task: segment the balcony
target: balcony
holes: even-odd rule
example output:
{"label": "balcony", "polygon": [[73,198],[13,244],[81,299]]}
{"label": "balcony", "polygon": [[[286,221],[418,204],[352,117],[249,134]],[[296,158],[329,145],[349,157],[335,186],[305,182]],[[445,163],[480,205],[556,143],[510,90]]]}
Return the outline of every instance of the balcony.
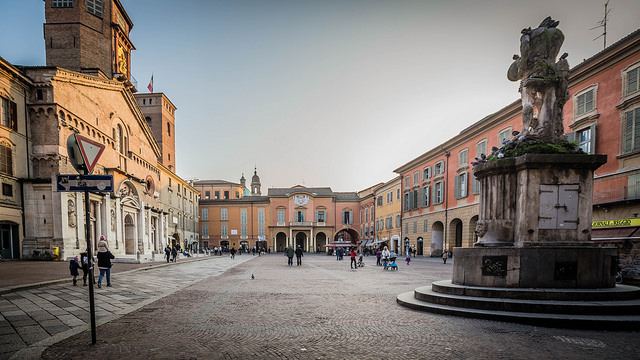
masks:
{"label": "balcony", "polygon": [[594,185],[593,202],[594,205],[601,205],[619,202],[638,200],[640,200],[640,184],[630,185],[625,185],[627,179],[625,176],[621,184],[621,178],[618,178],[607,180],[596,181]]}
{"label": "balcony", "polygon": [[314,222],[291,222],[290,221],[289,226],[294,227],[294,226],[299,227],[312,227],[314,224]]}

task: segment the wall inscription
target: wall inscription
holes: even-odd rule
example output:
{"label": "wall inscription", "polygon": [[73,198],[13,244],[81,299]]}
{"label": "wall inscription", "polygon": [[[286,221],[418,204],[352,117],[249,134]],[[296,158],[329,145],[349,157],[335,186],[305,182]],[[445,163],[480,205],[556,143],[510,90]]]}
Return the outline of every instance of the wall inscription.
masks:
{"label": "wall inscription", "polygon": [[507,264],[508,256],[482,256],[482,276],[507,276]]}

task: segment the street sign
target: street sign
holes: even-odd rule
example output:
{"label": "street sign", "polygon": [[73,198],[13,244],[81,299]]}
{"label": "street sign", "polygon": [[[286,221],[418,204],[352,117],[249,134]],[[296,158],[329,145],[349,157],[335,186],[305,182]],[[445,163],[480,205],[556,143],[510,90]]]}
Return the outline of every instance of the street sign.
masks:
{"label": "street sign", "polygon": [[81,153],[89,174],[91,174],[101,155],[105,148],[105,145],[102,144],[90,139],[77,134],[75,135]]}
{"label": "street sign", "polygon": [[57,191],[64,192],[81,192],[85,191],[100,192],[109,192],[113,191],[113,175],[65,175],[59,174],[57,177]]}

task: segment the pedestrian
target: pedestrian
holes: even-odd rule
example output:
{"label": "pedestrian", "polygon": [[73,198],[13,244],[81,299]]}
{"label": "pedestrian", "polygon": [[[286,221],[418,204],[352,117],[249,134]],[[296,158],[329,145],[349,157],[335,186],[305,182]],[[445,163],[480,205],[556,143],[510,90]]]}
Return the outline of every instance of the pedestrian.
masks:
{"label": "pedestrian", "polygon": [[350,258],[351,260],[350,265],[351,269],[357,269],[357,265],[356,258],[357,254],[355,248],[352,248],[350,252]]}
{"label": "pedestrian", "polygon": [[73,286],[77,286],[77,276],[79,275],[79,271],[78,270],[80,267],[78,260],[78,256],[77,256],[70,260],[69,268],[70,272],[70,273],[73,278],[72,280],[73,282]]}
{"label": "pedestrian", "polygon": [[444,250],[442,254],[443,263],[446,264],[448,257],[448,251],[446,250]]}
{"label": "pedestrian", "polygon": [[381,255],[383,264],[383,268],[386,270],[388,266],[388,263],[390,255],[391,254],[386,245],[383,250]]}
{"label": "pedestrian", "polygon": [[87,279],[89,272],[89,263],[88,252],[86,251],[80,254],[80,265],[83,272],[83,286],[87,286]]}
{"label": "pedestrian", "polygon": [[298,245],[296,250],[295,251],[296,258],[297,264],[297,266],[301,266],[302,262],[301,258],[303,255],[303,250],[302,250],[300,245]]}
{"label": "pedestrian", "polygon": [[231,259],[234,259],[235,257],[236,252],[235,247],[232,247],[230,251],[230,255]]}
{"label": "pedestrian", "polygon": [[409,264],[410,266],[411,258],[411,253],[408,253],[405,259],[405,260],[408,266]]}
{"label": "pedestrian", "polygon": [[98,253],[97,251],[98,266],[100,273],[97,284],[99,289],[101,287],[101,283],[106,274],[107,287],[112,287],[111,281],[110,272],[112,265],[111,260],[116,257],[109,251],[106,240],[103,235],[99,238],[101,239],[98,243]]}
{"label": "pedestrian", "polygon": [[171,261],[175,263],[177,260],[178,251],[176,246],[173,246],[171,250]]}
{"label": "pedestrian", "polygon": [[168,264],[170,261],[171,253],[171,249],[168,243],[164,250],[165,252],[166,260]]}
{"label": "pedestrian", "polygon": [[288,266],[292,266],[293,262],[293,257],[295,252],[293,248],[290,246],[289,245],[285,251],[285,254],[288,258]]}

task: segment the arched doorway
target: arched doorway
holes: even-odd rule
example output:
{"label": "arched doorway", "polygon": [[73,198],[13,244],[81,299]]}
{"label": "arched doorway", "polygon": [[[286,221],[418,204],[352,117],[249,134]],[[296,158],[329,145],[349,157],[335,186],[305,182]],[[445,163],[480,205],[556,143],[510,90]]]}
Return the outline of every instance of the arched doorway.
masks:
{"label": "arched doorway", "polygon": [[354,244],[355,247],[357,242],[359,238],[358,232],[353,229],[343,229],[339,231],[338,231],[334,237],[334,241],[339,241],[350,242]]}
{"label": "arched doorway", "polygon": [[422,237],[419,237],[417,240],[417,247],[416,252],[417,250],[417,255],[424,255],[423,252],[424,252],[423,247],[424,242]]}
{"label": "arched doorway", "polygon": [[444,232],[444,226],[442,222],[436,220],[432,226],[431,242],[431,246],[430,250],[431,252],[431,256],[439,256],[442,252],[443,248]]}
{"label": "arched doorway", "polygon": [[479,218],[477,214],[471,218],[469,222],[469,227],[470,231],[469,236],[469,246],[473,246],[478,240],[477,233],[476,235],[475,229]]}
{"label": "arched doorway", "polygon": [[[462,221],[458,218],[456,218],[451,221],[449,230],[452,236],[448,237],[453,240],[451,245],[453,245],[453,247],[462,247]],[[449,249],[451,249],[451,246],[449,246]]]}
{"label": "arched doorway", "polygon": [[125,231],[125,254],[132,255],[136,255],[137,245],[138,245],[135,236],[135,226],[133,218],[130,214],[126,214],[124,219]]}
{"label": "arched doorway", "polygon": [[327,238],[326,234],[321,232],[316,235],[316,252],[322,252],[326,248],[325,246],[327,243]]}
{"label": "arched doorway", "polygon": [[294,248],[300,247],[304,250],[302,251],[307,251],[307,249],[305,249],[305,245],[307,237],[305,233],[303,232],[297,232],[295,236],[295,244]]}
{"label": "arched doorway", "polygon": [[286,240],[287,238],[285,233],[281,232],[279,232],[276,236],[275,247],[274,251],[278,252],[282,252],[285,250],[286,246]]}
{"label": "arched doorway", "polygon": [[225,240],[221,241],[220,240],[220,244],[221,250],[219,251],[228,251],[229,249],[229,241]]}

